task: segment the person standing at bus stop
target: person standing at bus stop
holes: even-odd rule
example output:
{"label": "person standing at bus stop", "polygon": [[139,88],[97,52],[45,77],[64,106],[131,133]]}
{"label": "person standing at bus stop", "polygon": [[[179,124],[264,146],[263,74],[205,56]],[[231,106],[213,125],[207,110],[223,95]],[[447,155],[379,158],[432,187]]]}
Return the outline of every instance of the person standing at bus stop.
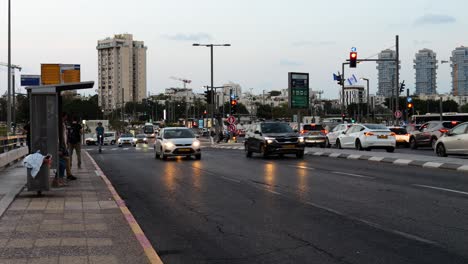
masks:
{"label": "person standing at bus stop", "polygon": [[68,143],[69,143],[70,167],[72,167],[73,162],[73,153],[74,149],[76,151],[77,161],[78,168],[81,169],[81,143],[82,131],[82,127],[79,123],[77,117],[73,117],[73,120],[70,126],[69,136]]}

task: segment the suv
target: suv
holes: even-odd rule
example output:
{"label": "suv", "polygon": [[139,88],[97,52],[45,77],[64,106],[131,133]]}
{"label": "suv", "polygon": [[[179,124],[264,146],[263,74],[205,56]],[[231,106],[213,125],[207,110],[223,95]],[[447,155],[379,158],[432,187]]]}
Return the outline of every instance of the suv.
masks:
{"label": "suv", "polygon": [[296,158],[303,158],[305,145],[304,142],[304,138],[300,137],[287,123],[277,122],[261,122],[251,126],[246,134],[245,146],[246,156],[250,158],[253,152],[261,153],[263,157],[267,157],[273,154],[277,154],[281,156],[285,154],[296,154]]}
{"label": "suv", "polygon": [[300,133],[303,138],[304,136],[304,139],[306,146],[312,146],[316,145],[322,147],[320,148],[324,148],[326,143],[326,134],[327,132],[324,127],[320,124],[306,124],[302,126],[302,129]]}
{"label": "suv", "polygon": [[416,149],[421,146],[423,146],[435,148],[435,144],[440,137],[454,127],[460,123],[459,121],[431,121],[424,124],[417,130],[411,132],[410,139],[410,146],[412,149]]}

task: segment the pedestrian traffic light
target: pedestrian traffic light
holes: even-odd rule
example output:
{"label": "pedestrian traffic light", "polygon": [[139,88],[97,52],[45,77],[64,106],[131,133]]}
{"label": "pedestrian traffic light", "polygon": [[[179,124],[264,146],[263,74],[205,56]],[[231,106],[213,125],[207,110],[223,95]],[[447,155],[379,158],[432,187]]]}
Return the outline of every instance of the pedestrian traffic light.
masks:
{"label": "pedestrian traffic light", "polygon": [[237,100],[235,99],[231,99],[231,115],[236,114],[237,112]]}
{"label": "pedestrian traffic light", "polygon": [[399,92],[402,93],[403,93],[405,89],[405,85],[404,81],[400,84],[400,88]]}
{"label": "pedestrian traffic light", "polygon": [[212,100],[213,96],[212,97],[212,92],[211,90],[207,90],[206,92],[205,90],[205,96],[207,104],[212,104]]}
{"label": "pedestrian traffic light", "polygon": [[349,61],[350,68],[356,68],[357,62],[357,52],[350,52],[350,63]]}

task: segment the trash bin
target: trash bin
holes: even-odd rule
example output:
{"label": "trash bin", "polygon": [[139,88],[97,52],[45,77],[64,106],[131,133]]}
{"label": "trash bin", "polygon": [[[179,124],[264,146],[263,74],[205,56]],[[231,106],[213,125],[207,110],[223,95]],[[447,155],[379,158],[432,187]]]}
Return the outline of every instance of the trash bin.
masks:
{"label": "trash bin", "polygon": [[32,177],[31,173],[32,169],[28,168],[27,171],[27,187],[28,191],[32,191],[32,192],[36,191],[38,195],[41,195],[43,191],[49,191],[50,187],[49,180],[50,170],[50,166],[52,162],[52,158],[48,155],[44,160],[38,173],[35,177]]}

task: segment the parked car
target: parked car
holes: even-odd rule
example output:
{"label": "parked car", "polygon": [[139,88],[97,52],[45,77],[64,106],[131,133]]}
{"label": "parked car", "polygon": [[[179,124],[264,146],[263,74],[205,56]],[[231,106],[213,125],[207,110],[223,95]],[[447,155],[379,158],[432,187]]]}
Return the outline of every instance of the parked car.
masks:
{"label": "parked car", "polygon": [[285,154],[295,154],[297,158],[303,158],[305,145],[304,142],[304,138],[299,136],[299,134],[294,131],[288,123],[278,122],[260,122],[250,127],[246,134],[245,147],[246,156],[250,158],[254,152],[259,153],[264,157],[275,154],[281,156]]}
{"label": "parked car", "polygon": [[396,145],[395,133],[391,132],[386,126],[379,124],[355,124],[349,128],[346,132],[342,132],[337,139],[336,144],[338,148],[355,148],[358,150],[385,149],[388,152],[394,152]]}
{"label": "parked car", "polygon": [[85,139],[85,144],[89,146],[92,145],[96,145],[97,143],[97,138],[95,133],[92,137],[89,137]]}
{"label": "parked car", "polygon": [[104,139],[103,141],[104,145],[114,145],[116,142],[116,133],[114,132],[105,132],[104,135]]}
{"label": "parked car", "polygon": [[336,126],[326,135],[326,147],[336,146],[336,141],[339,135],[346,131],[348,128],[352,126],[352,124],[340,124]]}
{"label": "parked car", "polygon": [[409,146],[410,139],[410,135],[404,127],[388,127],[390,131],[395,132],[396,144],[399,145]]}
{"label": "parked car", "polygon": [[441,157],[445,157],[449,154],[463,154],[468,155],[468,122],[465,122],[456,126],[439,138],[435,145],[435,151],[437,155]]}
{"label": "parked car", "polygon": [[300,134],[304,139],[305,145],[308,146],[319,146],[323,148],[325,147],[326,143],[326,136],[327,132],[324,127],[320,124],[306,124],[302,126],[301,134]]}
{"label": "parked car", "polygon": [[435,150],[435,144],[440,137],[454,127],[460,123],[459,121],[431,121],[424,124],[417,130],[411,132],[410,139],[410,146],[412,149],[416,149],[419,147],[431,147]]}
{"label": "parked car", "polygon": [[169,157],[176,156],[182,156],[186,157],[195,156],[196,160],[201,160],[201,154],[200,141],[196,137],[196,136],[191,129],[183,127],[172,127],[170,128],[163,128],[160,132],[156,139],[154,146],[155,158],[158,159],[165,160]]}
{"label": "parked car", "polygon": [[148,140],[145,134],[140,134],[136,135],[136,144],[142,143],[147,144],[148,144]]}
{"label": "parked car", "polygon": [[137,139],[132,135],[134,134],[128,133],[124,133],[126,134],[122,134],[118,140],[118,146],[121,147],[128,144],[129,145],[136,146],[136,143]]}

